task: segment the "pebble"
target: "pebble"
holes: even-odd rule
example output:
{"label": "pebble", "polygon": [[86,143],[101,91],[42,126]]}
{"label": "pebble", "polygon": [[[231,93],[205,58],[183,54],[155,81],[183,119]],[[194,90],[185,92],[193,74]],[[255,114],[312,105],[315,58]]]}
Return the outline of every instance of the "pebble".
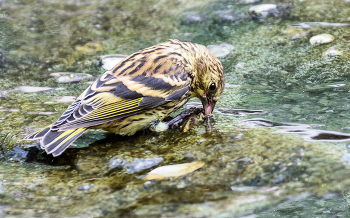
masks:
{"label": "pebble", "polygon": [[228,56],[234,48],[235,47],[231,44],[225,43],[221,43],[223,44],[215,45],[208,45],[207,47],[211,53],[215,56],[219,58],[224,58]]}
{"label": "pebble", "polygon": [[322,34],[314,36],[310,39],[310,43],[313,45],[320,44],[324,44],[329,43],[335,40],[335,37],[333,35],[327,34]]}
{"label": "pebble", "polygon": [[338,50],[333,47],[330,47],[327,51],[323,53],[324,56],[331,57],[340,56],[342,55],[342,51]]}
{"label": "pebble", "polygon": [[93,76],[89,74],[80,73],[64,72],[57,72],[49,74],[49,75],[56,78],[56,82],[61,83],[75,83],[80,82],[84,79],[86,78],[90,79],[94,79],[94,76]]}
{"label": "pebble", "polygon": [[266,17],[281,18],[286,17],[290,15],[292,7],[292,5],[287,3],[279,3],[275,4],[262,4],[253,6],[249,8],[247,12],[251,19],[263,21]]}
{"label": "pebble", "polygon": [[311,33],[311,31],[305,31],[305,30],[301,28],[298,28],[290,26],[286,28],[283,32],[289,36],[292,37],[293,40],[296,39],[305,37]]}
{"label": "pebble", "polygon": [[7,98],[8,97],[6,92],[4,91],[5,92],[0,91],[0,98]]}
{"label": "pebble", "polygon": [[65,90],[65,88],[59,88],[43,87],[26,86],[20,86],[16,87],[13,91],[17,91],[26,93],[30,93],[41,92],[53,90]]}
{"label": "pebble", "polygon": [[325,26],[334,27],[347,26],[350,24],[344,23],[336,23],[320,22],[303,22],[305,23],[294,24],[289,26],[289,27],[306,28],[310,28],[314,26]]}
{"label": "pebble", "polygon": [[120,62],[127,57],[127,55],[119,54],[112,54],[108,55],[105,55],[100,57],[101,59],[100,63],[101,63],[103,69],[108,70],[110,70],[116,65]]}
{"label": "pebble", "polygon": [[273,15],[277,13],[277,6],[274,4],[262,4],[260,5],[252,6],[252,7],[248,9],[248,13],[251,17],[252,19],[257,20],[262,20],[266,18],[268,16]]}
{"label": "pebble", "polygon": [[162,157],[159,157],[155,158],[147,158],[145,159],[135,158],[133,163],[129,164],[125,166],[127,172],[130,173],[135,173],[152,167],[157,165],[164,160]]}
{"label": "pebble", "polygon": [[252,4],[261,2],[263,0],[239,0],[238,3],[241,4]]}
{"label": "pebble", "polygon": [[3,182],[3,180],[0,180],[0,194],[2,194],[4,192],[2,188]]}
{"label": "pebble", "polygon": [[0,67],[4,65],[5,61],[5,58],[2,50],[0,47]]}
{"label": "pebble", "polygon": [[76,83],[82,81],[83,79],[82,77],[71,74],[71,75],[62,76],[56,79],[56,82],[61,83]]}
{"label": "pebble", "polygon": [[235,14],[230,10],[221,10],[217,11],[214,11],[213,14],[214,14],[218,17],[215,18],[219,21],[224,22],[233,22],[243,20],[244,16],[243,14]]}
{"label": "pebble", "polygon": [[189,24],[190,23],[199,23],[204,21],[203,15],[202,17],[198,12],[194,11],[190,11],[192,12],[187,12],[182,14],[181,17],[182,15],[182,22]]}
{"label": "pebble", "polygon": [[204,162],[193,162],[191,163],[180,164],[174,165],[170,165],[159,167],[155,169],[150,172],[144,177],[143,176],[142,180],[160,180],[165,179],[171,177],[179,177],[190,173],[198,169],[203,167],[205,164]]}
{"label": "pebble", "polygon": [[78,187],[77,190],[81,191],[85,191],[91,189],[92,187],[93,186],[86,184],[88,185],[83,185]]}
{"label": "pebble", "polygon": [[275,178],[273,182],[273,184],[278,184],[284,182],[286,180],[286,176],[280,176],[276,178]]}
{"label": "pebble", "polygon": [[345,162],[345,164],[350,165],[350,153],[347,153],[343,155],[342,158]]}
{"label": "pebble", "polygon": [[111,158],[109,162],[109,164],[108,168],[110,169],[114,169],[116,168],[125,166],[127,163],[128,162],[124,159]]}

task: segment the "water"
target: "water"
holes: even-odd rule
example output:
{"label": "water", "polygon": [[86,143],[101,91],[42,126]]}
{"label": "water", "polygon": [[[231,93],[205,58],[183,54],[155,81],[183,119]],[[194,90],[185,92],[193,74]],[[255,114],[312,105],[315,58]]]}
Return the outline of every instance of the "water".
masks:
{"label": "water", "polygon": [[[3,1],[0,13],[1,36],[0,43],[5,61],[0,58],[0,166],[0,217],[52,216],[65,217],[101,217],[105,216],[138,217],[243,217],[347,217],[349,213],[349,194],[348,135],[350,129],[349,118],[349,42],[350,30],[348,26],[318,25],[303,29],[288,26],[308,22],[348,23],[350,4],[342,0],[326,1],[279,1],[278,8],[280,17],[252,20],[246,13],[252,4],[239,4],[235,1],[145,1],[141,4],[130,1],[107,1],[98,1]],[[17,142],[23,135],[53,123],[70,103],[61,99],[65,96],[77,96],[88,87],[92,79],[85,76],[80,83],[58,83],[49,73],[60,72],[86,73],[96,77],[104,72],[99,63],[101,54],[129,54],[165,40],[175,38],[207,45],[231,44],[234,48],[227,56],[221,59],[226,75],[226,87],[211,121],[215,129],[209,134],[203,122],[186,133],[176,129],[161,134],[142,132],[132,137],[119,137],[95,130],[86,134],[61,156],[54,158],[41,151],[37,143]],[[204,167],[183,176],[153,181],[142,181],[142,177],[159,166],[197,162],[205,162]],[[108,168],[112,158],[128,163],[149,158],[163,161],[137,172],[129,172],[126,164],[113,168]],[[310,45],[310,37],[324,33],[332,34],[336,39],[329,44]],[[20,92],[18,86],[50,87],[55,89],[42,92]],[[342,55],[328,55],[336,50]],[[190,103],[196,105],[197,99]]]}

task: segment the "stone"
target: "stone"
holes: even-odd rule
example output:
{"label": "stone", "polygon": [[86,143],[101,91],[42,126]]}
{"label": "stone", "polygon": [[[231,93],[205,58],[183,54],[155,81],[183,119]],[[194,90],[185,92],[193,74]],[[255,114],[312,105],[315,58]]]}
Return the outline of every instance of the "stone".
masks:
{"label": "stone", "polygon": [[93,186],[86,184],[88,185],[83,185],[78,187],[77,190],[82,191],[90,190],[92,187]]}
{"label": "stone", "polygon": [[19,86],[17,87],[13,90],[11,91],[17,91],[27,93],[42,92],[54,90],[65,90],[65,88],[59,88],[43,87],[26,86]]}
{"label": "stone", "polygon": [[8,96],[7,97],[7,92],[3,91],[0,91],[0,98],[7,98]]}
{"label": "stone", "polygon": [[108,55],[105,55],[100,57],[101,59],[100,63],[105,70],[110,70],[116,65],[120,62],[127,57],[127,55],[119,54],[112,54]]}
{"label": "stone", "polygon": [[147,158],[145,159],[135,158],[133,163],[129,164],[125,166],[127,172],[130,173],[135,173],[152,167],[157,165],[164,160],[163,159],[162,157],[158,157],[156,158]]}
{"label": "stone", "polygon": [[215,11],[212,13],[216,16],[216,20],[220,22],[234,22],[243,20],[244,16],[244,14],[233,13],[231,10],[218,10],[220,11]]}
{"label": "stone", "polygon": [[93,76],[89,74],[80,73],[62,72],[57,72],[49,74],[49,75],[56,78],[56,82],[61,83],[75,83],[80,82],[84,79],[88,78],[89,79],[94,79],[94,76]]}
{"label": "stone", "polygon": [[336,27],[347,26],[350,24],[344,23],[336,23],[320,22],[303,22],[305,23],[294,24],[289,26],[289,27],[304,28],[312,28],[314,26],[323,26]]}
{"label": "stone", "polygon": [[226,57],[233,51],[234,47],[232,44],[224,43],[217,45],[208,45],[207,47],[211,53],[215,56],[219,58],[224,58]]}
{"label": "stone", "polygon": [[329,43],[335,40],[335,37],[333,35],[329,34],[319,34],[321,35],[312,36],[314,37],[310,38],[310,42],[312,45],[323,44]]}
{"label": "stone", "polygon": [[291,4],[286,4],[280,3],[278,4],[262,4],[253,6],[249,8],[247,12],[251,19],[256,20],[263,21],[266,17],[281,18],[286,17],[290,15],[292,9]]}
{"label": "stone", "polygon": [[182,14],[181,16],[182,18],[182,22],[186,24],[195,23],[200,23],[204,21],[204,17],[197,12],[195,11],[190,11],[192,12],[187,12]]}
{"label": "stone", "polygon": [[342,158],[345,163],[345,164],[350,165],[350,153],[345,153],[342,157]]}
{"label": "stone", "polygon": [[69,75],[65,76],[62,76],[56,79],[56,82],[61,83],[76,83],[82,81],[83,79],[82,77],[73,75],[72,73],[71,75],[67,76]]}
{"label": "stone", "polygon": [[0,67],[2,67],[5,63],[5,59],[4,54],[1,48],[0,49]]}
{"label": "stone", "polygon": [[343,52],[334,48],[335,47],[330,47],[327,51],[323,53],[324,56],[329,57],[342,56]]}
{"label": "stone", "polygon": [[144,177],[143,176],[142,180],[160,180],[165,179],[171,177],[179,177],[190,173],[198,169],[203,167],[205,164],[204,162],[193,162],[191,163],[186,163],[182,164],[170,165],[159,167],[155,169],[150,172]]}
{"label": "stone", "polygon": [[261,2],[263,0],[238,0],[238,3],[241,4],[252,4]]}
{"label": "stone", "polygon": [[109,166],[108,167],[109,169],[113,169],[125,166],[127,164],[127,160],[123,159],[111,158],[109,162]]}

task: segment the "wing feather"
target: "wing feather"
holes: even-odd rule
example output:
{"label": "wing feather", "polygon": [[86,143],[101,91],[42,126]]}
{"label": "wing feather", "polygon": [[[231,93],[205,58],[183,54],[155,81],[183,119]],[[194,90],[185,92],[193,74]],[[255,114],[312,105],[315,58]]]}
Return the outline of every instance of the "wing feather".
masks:
{"label": "wing feather", "polygon": [[65,130],[81,128],[97,125],[117,119],[140,113],[145,110],[156,107],[181,98],[188,92],[191,82],[191,78],[189,74],[181,64],[180,55],[177,53],[169,53],[168,48],[159,46],[152,49],[158,53],[150,52],[150,48],[137,52],[125,59],[110,71],[108,71],[93,83],[67,110],[58,121],[53,124],[51,129],[56,130]]}

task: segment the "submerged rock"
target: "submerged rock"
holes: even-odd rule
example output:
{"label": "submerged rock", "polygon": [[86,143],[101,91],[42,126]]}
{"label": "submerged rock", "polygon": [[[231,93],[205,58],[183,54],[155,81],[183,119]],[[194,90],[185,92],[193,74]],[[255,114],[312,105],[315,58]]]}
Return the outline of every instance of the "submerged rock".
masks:
{"label": "submerged rock", "polygon": [[130,173],[135,173],[152,167],[158,165],[161,161],[162,163],[163,159],[162,157],[157,157],[159,158],[147,158],[145,159],[135,158],[133,163],[129,164],[125,166],[127,172]]}
{"label": "submerged rock", "polygon": [[33,144],[27,144],[23,146],[25,149],[25,150],[19,146],[17,146],[12,150],[7,152],[5,156],[7,156],[9,161],[17,162],[21,162],[30,161],[34,159],[38,154],[40,150],[39,146],[35,143],[31,143]]}
{"label": "submerged rock", "polygon": [[227,56],[233,51],[234,47],[232,44],[224,43],[217,45],[208,45],[207,47],[212,54],[219,58],[223,58]]}
{"label": "submerged rock", "polygon": [[2,50],[0,47],[0,66],[1,68],[4,64],[5,62],[5,58]]}
{"label": "submerged rock", "polygon": [[333,35],[329,34],[322,34],[314,36],[310,39],[310,43],[313,45],[320,44],[324,44],[329,43],[335,40],[335,37]]}
{"label": "submerged rock", "polygon": [[27,93],[41,92],[55,90],[63,90],[66,88],[59,88],[43,87],[26,86],[20,86],[16,87],[13,91],[17,91]]}
{"label": "submerged rock", "polygon": [[215,15],[215,19],[219,22],[235,22],[243,20],[244,16],[244,14],[235,13],[230,10],[221,10],[217,11],[214,11],[213,14]]}
{"label": "submerged rock", "polygon": [[109,170],[125,166],[127,164],[127,160],[123,159],[111,158],[109,162],[108,170],[109,168]]}
{"label": "submerged rock", "polygon": [[100,65],[102,65],[102,69],[103,68],[106,70],[111,70],[111,69],[125,58],[127,57],[127,55],[119,54],[109,54],[111,55],[106,55],[99,57],[101,58]]}
{"label": "submerged rock", "polygon": [[243,4],[252,4],[257,3],[263,1],[261,0],[238,0],[238,3]]}
{"label": "submerged rock", "polygon": [[182,14],[181,16],[180,14],[181,18],[182,16],[181,21],[186,24],[195,23],[199,23],[204,21],[204,17],[202,15],[201,16],[199,12],[195,11],[190,11],[192,12],[187,12]]}
{"label": "submerged rock", "polygon": [[347,26],[350,24],[342,23],[336,23],[320,22],[306,22],[302,23],[290,25],[290,27],[305,28],[310,28],[314,26],[325,26],[336,27]]}
{"label": "submerged rock", "polygon": [[80,73],[62,72],[54,72],[56,73],[52,73],[49,75],[56,78],[56,82],[61,83],[71,83],[80,82],[84,79],[88,78],[89,79],[94,79],[94,76],[90,75],[91,74]]}
{"label": "submerged rock", "polygon": [[296,39],[305,37],[311,33],[311,31],[305,31],[305,30],[301,28],[298,28],[290,26],[286,28],[283,32],[293,39],[293,40]]}

